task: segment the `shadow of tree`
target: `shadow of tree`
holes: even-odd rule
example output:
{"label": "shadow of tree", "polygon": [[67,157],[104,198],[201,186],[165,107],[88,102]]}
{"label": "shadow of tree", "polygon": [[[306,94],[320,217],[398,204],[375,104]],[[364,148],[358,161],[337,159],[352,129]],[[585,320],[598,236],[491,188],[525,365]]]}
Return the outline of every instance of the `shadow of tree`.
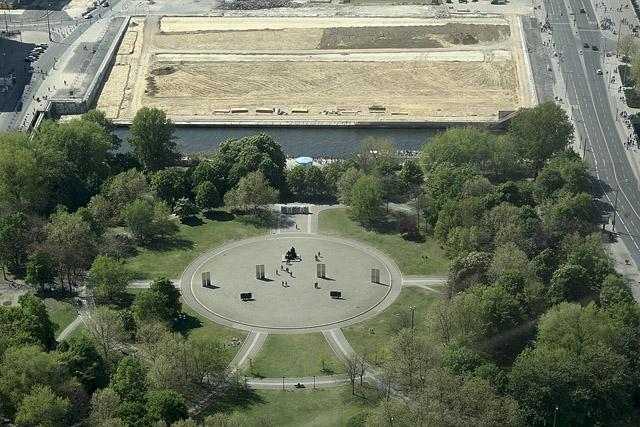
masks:
{"label": "shadow of tree", "polygon": [[231,213],[226,211],[218,210],[214,210],[212,211],[208,211],[203,213],[203,216],[207,219],[213,221],[217,221],[224,222],[231,221],[236,217]]}
{"label": "shadow of tree", "polygon": [[202,322],[196,317],[187,314],[185,318],[177,324],[176,328],[175,328],[177,332],[187,333],[192,330],[202,327]]}
{"label": "shadow of tree", "polygon": [[182,219],[181,222],[182,224],[193,227],[194,226],[200,226],[204,224],[204,221],[200,218],[196,216],[193,216]]}
{"label": "shadow of tree", "polygon": [[174,238],[157,239],[148,243],[143,246],[147,249],[151,251],[168,251],[176,249],[184,250],[188,250],[193,249],[194,245],[193,241],[187,239],[174,237]]}
{"label": "shadow of tree", "polygon": [[218,399],[216,401],[212,407],[211,413],[223,412],[224,413],[231,413],[239,408],[248,409],[254,405],[265,403],[264,399],[254,390],[250,389],[243,389],[237,390],[232,387]]}

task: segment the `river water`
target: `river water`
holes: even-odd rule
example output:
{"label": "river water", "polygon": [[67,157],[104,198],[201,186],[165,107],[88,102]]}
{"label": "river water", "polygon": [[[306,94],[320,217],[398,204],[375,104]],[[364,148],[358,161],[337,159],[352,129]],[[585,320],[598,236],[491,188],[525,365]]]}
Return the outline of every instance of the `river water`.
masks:
{"label": "river water", "polygon": [[[330,158],[344,158],[351,154],[363,138],[371,136],[376,138],[393,139],[396,148],[402,150],[419,150],[437,134],[438,130],[434,129],[393,129],[389,128],[367,129],[359,129],[343,127],[329,128],[288,128],[284,127],[246,128],[185,128],[179,127],[176,131],[178,150],[186,153],[208,151],[217,149],[221,142],[233,137],[239,139],[246,136],[256,135],[262,132],[269,134],[281,145],[286,155],[292,157],[304,156]],[[123,141],[121,151],[130,151],[131,149],[126,140],[126,136],[130,135],[128,129],[119,129],[115,132]]]}

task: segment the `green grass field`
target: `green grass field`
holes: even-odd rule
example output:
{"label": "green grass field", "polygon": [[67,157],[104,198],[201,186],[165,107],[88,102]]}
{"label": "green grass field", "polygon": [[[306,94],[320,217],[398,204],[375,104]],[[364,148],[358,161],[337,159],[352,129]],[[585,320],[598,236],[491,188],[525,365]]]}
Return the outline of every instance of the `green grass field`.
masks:
{"label": "green grass field", "polygon": [[[427,290],[416,287],[404,287],[396,300],[386,310],[371,318],[359,323],[342,329],[343,333],[355,351],[362,355],[366,347],[370,363],[379,363],[383,361],[385,348],[393,335],[391,327],[398,324],[403,316],[405,321],[410,322],[411,314],[409,307],[415,306],[414,319],[414,326],[418,331],[426,328],[428,311],[430,306],[443,296]],[[374,334],[369,334],[369,328],[374,328]],[[399,317],[394,313],[400,313]]]}
{"label": "green grass field", "polygon": [[[426,241],[422,242],[407,241],[396,233],[397,220],[403,216],[398,213],[390,213],[388,221],[377,230],[368,230],[357,222],[350,219],[345,209],[329,209],[320,212],[318,233],[333,235],[354,240],[368,244],[382,251],[393,259],[404,275],[446,275],[448,271],[448,259],[438,243],[430,236],[426,236]],[[422,259],[423,254],[428,259]]]}
{"label": "green grass field", "polygon": [[[326,341],[322,333],[293,335],[279,335],[273,334],[269,335],[253,363],[252,369],[248,370],[247,374],[256,376],[272,378],[277,377],[291,377],[318,376],[332,374],[341,374],[346,372],[343,364],[337,357]],[[325,372],[322,371],[321,356],[325,359]]]}
{"label": "green grass field", "polygon": [[294,390],[242,390],[239,395],[235,390],[231,389],[204,411],[198,418],[203,419],[208,415],[219,412],[230,414],[237,411],[247,416],[255,427],[259,425],[321,427],[332,426],[345,426],[351,417],[364,412],[369,412],[375,407],[379,400],[379,393],[365,385],[364,387],[356,387],[356,395],[352,396],[350,386],[314,390],[310,388]]}
{"label": "green grass field", "polygon": [[126,260],[126,264],[136,279],[152,279],[160,277],[166,277],[172,279],[178,278],[189,263],[206,251],[229,242],[267,233],[266,229],[234,220],[232,215],[225,212],[214,212],[205,216],[200,215],[186,224],[178,222],[179,230],[174,238],[162,240],[150,245],[138,247],[138,254]]}
{"label": "green grass field", "polygon": [[63,301],[56,300],[52,298],[46,298],[44,302],[51,321],[57,325],[57,329],[55,331],[55,337],[57,337],[67,326],[73,322],[78,315],[75,307],[70,303]]}

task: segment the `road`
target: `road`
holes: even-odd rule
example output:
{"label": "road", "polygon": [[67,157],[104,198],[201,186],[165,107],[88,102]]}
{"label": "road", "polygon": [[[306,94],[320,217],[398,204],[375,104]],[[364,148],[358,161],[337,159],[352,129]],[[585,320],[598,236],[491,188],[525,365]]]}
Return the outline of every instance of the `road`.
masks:
{"label": "road", "polygon": [[[608,88],[608,81],[611,71],[604,66],[605,51],[611,51],[617,42],[599,29],[595,11],[590,3],[574,0],[570,0],[566,3],[545,0],[544,5],[553,29],[552,39],[559,54],[558,62],[563,79],[566,83],[565,94],[572,106],[571,114],[576,124],[576,136],[581,142],[582,148],[586,142],[586,158],[589,162],[594,179],[593,192],[600,202],[603,211],[610,212],[612,221],[617,191],[617,215],[615,227],[635,264],[640,265],[640,217],[637,213],[640,209],[640,198],[637,179],[620,131],[621,122],[616,120],[616,107],[612,105]],[[584,43],[598,46],[599,50],[584,47]],[[603,75],[596,74],[599,69],[603,71]],[[586,13],[579,13],[583,6]],[[611,230],[613,223],[607,227]]]}

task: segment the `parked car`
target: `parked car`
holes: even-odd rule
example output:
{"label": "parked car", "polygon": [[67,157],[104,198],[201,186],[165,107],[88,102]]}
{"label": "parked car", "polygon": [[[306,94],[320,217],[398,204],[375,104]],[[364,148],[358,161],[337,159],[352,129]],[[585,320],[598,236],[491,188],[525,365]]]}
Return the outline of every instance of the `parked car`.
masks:
{"label": "parked car", "polygon": [[46,43],[39,43],[41,44],[38,44],[35,46],[41,48],[45,50],[48,48],[48,44]]}
{"label": "parked car", "polygon": [[84,17],[86,19],[91,19],[93,17],[92,14],[88,13],[89,14],[85,14]]}
{"label": "parked car", "polygon": [[587,43],[584,43],[583,47],[587,49],[591,46]]}
{"label": "parked car", "polygon": [[601,69],[597,69],[597,75],[603,75],[603,73]]}
{"label": "parked car", "polygon": [[592,45],[592,50],[594,51],[598,51],[599,49],[597,45]]}

